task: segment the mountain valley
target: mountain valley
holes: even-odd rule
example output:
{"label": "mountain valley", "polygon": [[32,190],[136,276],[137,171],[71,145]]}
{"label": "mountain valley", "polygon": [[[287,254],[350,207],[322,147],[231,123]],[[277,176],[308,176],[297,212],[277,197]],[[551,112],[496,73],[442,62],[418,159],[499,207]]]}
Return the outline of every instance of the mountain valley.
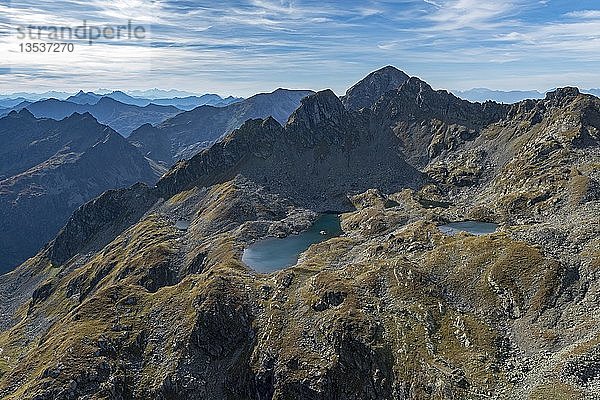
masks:
{"label": "mountain valley", "polygon": [[[366,76],[340,98],[331,91],[275,91],[280,100],[264,108],[256,97],[223,107],[204,106],[134,131],[128,141],[87,114],[75,114],[63,120],[37,119],[25,109],[0,119],[1,141],[11,143],[0,157],[0,210],[32,201],[23,213],[8,211],[7,235],[23,235],[24,220],[46,226],[48,209],[33,203],[52,196],[51,204],[81,204],[47,245],[36,241],[38,252],[0,280],[0,397],[8,399],[481,399],[587,399],[600,392],[600,161],[600,99],[571,87],[556,89],[543,97],[510,104],[468,102],[390,66]],[[262,238],[287,236],[307,230],[321,213],[338,213],[343,233],[308,247],[294,266],[268,274],[256,273],[242,261],[244,249]],[[478,236],[465,233],[445,235],[438,226],[464,220],[498,224],[497,232]],[[103,170],[102,178],[72,178],[96,170]],[[55,196],[55,190],[77,198],[75,203]]]}

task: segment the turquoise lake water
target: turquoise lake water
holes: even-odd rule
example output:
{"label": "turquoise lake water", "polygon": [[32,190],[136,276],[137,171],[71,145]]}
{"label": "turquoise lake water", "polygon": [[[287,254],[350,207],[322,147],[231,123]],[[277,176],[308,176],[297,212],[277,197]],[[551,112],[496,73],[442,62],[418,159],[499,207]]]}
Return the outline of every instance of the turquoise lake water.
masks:
{"label": "turquoise lake water", "polygon": [[340,235],[342,232],[340,224],[339,216],[335,214],[323,214],[317,220],[308,230],[297,235],[293,235],[283,238],[270,238],[259,241],[251,245],[244,250],[242,260],[244,263],[258,272],[264,273],[268,273],[288,267],[296,264],[301,253],[305,251],[313,244],[321,242]]}
{"label": "turquoise lake water", "polygon": [[496,232],[498,228],[498,224],[473,221],[465,221],[461,222],[457,222],[451,223],[444,225],[439,226],[440,231],[446,234],[450,235],[454,235],[460,232],[467,232],[476,235],[481,235],[490,234]]}

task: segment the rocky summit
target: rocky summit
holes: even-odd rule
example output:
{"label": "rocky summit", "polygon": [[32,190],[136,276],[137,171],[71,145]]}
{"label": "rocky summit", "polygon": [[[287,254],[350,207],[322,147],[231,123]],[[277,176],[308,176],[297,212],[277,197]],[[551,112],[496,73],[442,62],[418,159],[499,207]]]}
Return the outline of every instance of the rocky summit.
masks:
{"label": "rocky summit", "polygon": [[[283,126],[273,118],[250,120],[218,142],[188,160],[178,162],[154,187],[139,183],[127,189],[109,191],[78,209],[51,243],[12,272],[0,277],[0,397],[7,399],[519,399],[593,399],[600,393],[600,144],[600,99],[571,88],[558,89],[542,98],[513,104],[469,103],[389,67],[358,84],[341,100],[330,90],[307,96]],[[258,274],[242,262],[243,249],[257,240],[301,232],[326,211],[340,213],[343,234],[311,246],[293,266],[270,274]],[[445,235],[438,226],[463,220],[498,224],[496,233]]]}

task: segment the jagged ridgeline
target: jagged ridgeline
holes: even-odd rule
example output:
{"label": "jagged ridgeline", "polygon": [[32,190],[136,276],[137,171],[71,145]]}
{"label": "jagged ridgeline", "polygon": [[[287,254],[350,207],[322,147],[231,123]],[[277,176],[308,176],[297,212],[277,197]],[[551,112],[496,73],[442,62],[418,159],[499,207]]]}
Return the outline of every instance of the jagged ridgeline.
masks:
{"label": "jagged ridgeline", "polygon": [[[469,103],[389,66],[364,78],[341,99],[328,90],[306,96],[284,126],[272,118],[251,120],[190,160],[179,161],[153,186],[137,184],[127,189],[109,191],[78,209],[53,241],[10,274],[1,277],[0,398],[16,399],[591,399],[600,389],[599,271],[600,267],[600,99],[571,88],[558,89],[541,100],[530,100],[511,105]],[[241,261],[243,249],[255,240],[302,231],[322,212],[340,212],[343,235],[311,246],[294,266],[268,275],[255,273]],[[443,234],[437,225],[466,220],[494,222],[501,228],[489,235]]]}

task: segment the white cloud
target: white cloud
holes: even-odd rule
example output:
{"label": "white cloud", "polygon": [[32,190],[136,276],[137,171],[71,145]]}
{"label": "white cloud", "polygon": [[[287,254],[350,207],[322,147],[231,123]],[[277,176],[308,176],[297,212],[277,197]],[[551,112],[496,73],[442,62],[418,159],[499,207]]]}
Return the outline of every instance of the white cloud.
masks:
{"label": "white cloud", "polygon": [[[439,78],[434,68],[462,76],[453,81],[472,79],[475,72],[463,74],[462,70],[476,64],[483,70],[494,66],[497,71],[511,70],[519,65],[524,74],[549,77],[552,63],[567,66],[574,70],[587,68],[585,63],[600,61],[599,37],[600,30],[599,9],[551,15],[543,22],[528,23],[526,11],[552,7],[552,2],[517,0],[350,0],[343,2],[321,2],[314,0],[223,0],[219,2],[158,0],[58,0],[52,3],[35,0],[13,0],[11,7],[0,6],[0,31],[7,26],[6,13],[12,13],[13,22],[72,26],[86,19],[98,23],[121,24],[131,18],[138,23],[152,25],[151,39],[157,47],[150,51],[134,43],[100,43],[95,54],[85,51],[72,57],[37,63],[2,51],[2,45],[15,46],[0,35],[0,64],[10,63],[19,73],[10,78],[0,75],[0,85],[10,79],[20,85],[43,85],[42,75],[64,77],[48,84],[76,87],[96,81],[89,89],[99,86],[146,88],[154,79],[174,88],[188,88],[191,80],[202,90],[222,91],[222,87],[235,94],[248,95],[275,82],[279,86],[314,87],[321,84],[334,87],[340,93],[355,78],[385,64],[431,73],[435,80]],[[28,80],[25,76],[35,67],[40,72]]]}
{"label": "white cloud", "polygon": [[434,23],[431,29],[442,30],[456,30],[467,28],[486,30],[495,28],[499,19],[515,14],[520,4],[510,1],[482,0],[439,0],[435,5],[439,8],[426,18]]}
{"label": "white cloud", "polygon": [[566,14],[564,15],[571,18],[586,19],[600,19],[600,10],[583,10],[579,11],[574,11]]}
{"label": "white cloud", "polygon": [[431,0],[422,0],[426,3],[432,5],[436,7],[441,8],[442,6],[441,4],[435,1]]}

